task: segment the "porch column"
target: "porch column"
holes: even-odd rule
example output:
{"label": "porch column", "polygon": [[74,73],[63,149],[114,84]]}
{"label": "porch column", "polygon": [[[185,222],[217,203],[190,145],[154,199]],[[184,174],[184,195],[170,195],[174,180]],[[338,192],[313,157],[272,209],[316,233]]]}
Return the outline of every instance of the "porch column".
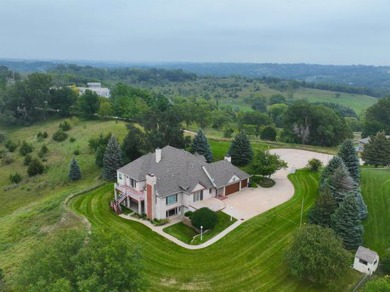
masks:
{"label": "porch column", "polygon": [[117,199],[117,190],[115,185],[114,187],[114,195],[116,201]]}
{"label": "porch column", "polygon": [[127,199],[127,206],[130,210],[130,199],[127,195],[126,201]]}
{"label": "porch column", "polygon": [[138,214],[142,215],[140,214],[142,214],[141,211],[142,213],[141,209],[142,201],[138,201]]}

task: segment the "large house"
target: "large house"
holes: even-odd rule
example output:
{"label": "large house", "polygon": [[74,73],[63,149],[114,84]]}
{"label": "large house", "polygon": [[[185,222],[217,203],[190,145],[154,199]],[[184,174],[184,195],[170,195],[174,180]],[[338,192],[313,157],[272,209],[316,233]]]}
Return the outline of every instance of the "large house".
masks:
{"label": "large house", "polygon": [[84,94],[87,90],[89,90],[96,93],[98,96],[109,98],[110,96],[110,90],[107,88],[101,86],[101,83],[97,82],[89,82],[88,84],[87,82],[87,87],[78,87],[79,92],[79,96],[80,95]]}
{"label": "large house", "polygon": [[148,219],[162,219],[177,215],[183,215],[186,211],[193,210],[192,203],[211,198],[225,197],[247,187],[250,175],[231,164],[229,156],[224,160],[212,163],[207,163],[204,157],[196,154],[192,154],[187,151],[168,146],[162,149],[158,149],[153,153],[147,154],[117,170],[117,182],[114,187],[116,204],[122,204],[140,214],[146,213]]}

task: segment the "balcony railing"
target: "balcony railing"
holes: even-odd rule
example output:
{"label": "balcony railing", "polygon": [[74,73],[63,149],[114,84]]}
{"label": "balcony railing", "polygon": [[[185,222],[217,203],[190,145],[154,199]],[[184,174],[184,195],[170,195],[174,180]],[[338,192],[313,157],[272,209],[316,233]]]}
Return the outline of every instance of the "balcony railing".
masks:
{"label": "balcony railing", "polygon": [[143,201],[145,198],[144,192],[143,192],[136,190],[129,186],[125,185],[118,185],[116,182],[115,184],[115,188],[120,191],[123,195],[129,196],[134,199],[138,201]]}

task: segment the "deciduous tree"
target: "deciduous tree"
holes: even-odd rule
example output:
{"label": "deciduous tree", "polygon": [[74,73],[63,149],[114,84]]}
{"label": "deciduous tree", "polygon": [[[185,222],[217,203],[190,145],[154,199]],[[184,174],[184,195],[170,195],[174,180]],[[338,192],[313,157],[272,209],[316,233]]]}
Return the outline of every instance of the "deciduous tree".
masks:
{"label": "deciduous tree", "polygon": [[287,168],[288,166],[286,162],[281,159],[280,159],[279,155],[275,154],[272,154],[267,151],[262,150],[258,150],[256,153],[251,165],[252,170],[253,174],[258,174],[267,177],[269,177],[277,171],[283,168]]}
{"label": "deciduous tree", "polygon": [[337,238],[331,229],[322,227],[317,225],[308,225],[299,229],[294,235],[292,243],[289,248],[286,255],[286,262],[292,275],[307,280],[324,285],[334,287],[338,280],[344,276],[349,267],[349,253],[343,248],[341,240]]}

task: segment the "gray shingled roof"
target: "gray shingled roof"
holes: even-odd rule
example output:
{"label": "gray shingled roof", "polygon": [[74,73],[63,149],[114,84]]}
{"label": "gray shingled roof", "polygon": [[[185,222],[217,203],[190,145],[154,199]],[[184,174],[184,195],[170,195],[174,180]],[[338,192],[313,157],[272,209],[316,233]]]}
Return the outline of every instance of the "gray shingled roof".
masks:
{"label": "gray shingled roof", "polygon": [[241,180],[250,176],[226,160],[208,164],[203,156],[198,155],[194,155],[184,150],[179,149],[169,146],[165,146],[161,151],[161,159],[159,163],[156,163],[156,153],[151,153],[147,154],[128,164],[119,169],[118,171],[138,181],[144,181],[147,174],[153,174],[157,177],[156,188],[159,197],[163,197],[183,191],[191,192],[194,187],[199,183],[206,188],[210,188],[214,186],[205,172],[202,168],[204,166],[214,180],[214,182],[218,187],[226,185],[235,173]]}
{"label": "gray shingled roof", "polygon": [[241,179],[249,178],[251,176],[226,160],[221,160],[223,161],[213,162],[215,163],[206,164],[205,167],[207,171],[214,180],[215,185],[218,187],[224,186],[228,184],[231,178],[235,175]]}
{"label": "gray shingled roof", "polygon": [[362,246],[359,246],[359,247],[355,255],[355,257],[356,257],[365,261],[368,263],[372,263],[376,260],[377,256],[378,256],[376,252]]}

